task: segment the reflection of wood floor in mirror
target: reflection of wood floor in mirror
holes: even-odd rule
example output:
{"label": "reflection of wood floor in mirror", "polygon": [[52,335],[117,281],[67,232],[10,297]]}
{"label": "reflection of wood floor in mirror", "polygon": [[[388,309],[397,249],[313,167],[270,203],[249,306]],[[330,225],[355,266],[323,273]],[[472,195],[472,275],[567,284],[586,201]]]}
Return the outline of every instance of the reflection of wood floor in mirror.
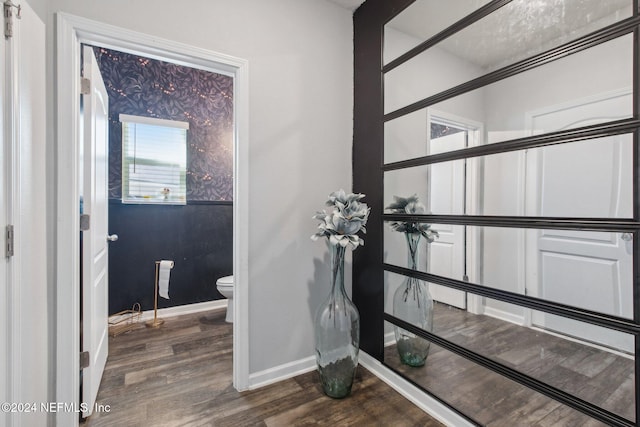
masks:
{"label": "reflection of wood floor in mirror", "polygon": [[113,426],[139,427],[210,426],[296,426],[300,425],[363,426],[417,426],[434,427],[440,424],[363,368],[359,367],[351,395],[345,399],[335,400],[323,395],[318,376],[315,371],[247,392],[237,392],[232,385],[232,325],[224,321],[224,309],[164,319],[166,324],[157,329],[140,328],[109,340],[109,357],[98,396],[97,405],[109,405],[109,412],[95,412],[82,427]]}
{"label": "reflection of wood floor in mirror", "polygon": [[[471,314],[465,311],[437,303],[434,318],[434,333],[453,342],[522,372],[631,420],[635,419],[634,360],[602,350],[487,316]],[[432,345],[426,366],[414,369],[401,364],[394,345],[385,348],[385,363],[400,372],[483,425],[496,426],[597,426],[602,424],[585,415],[441,348]]]}

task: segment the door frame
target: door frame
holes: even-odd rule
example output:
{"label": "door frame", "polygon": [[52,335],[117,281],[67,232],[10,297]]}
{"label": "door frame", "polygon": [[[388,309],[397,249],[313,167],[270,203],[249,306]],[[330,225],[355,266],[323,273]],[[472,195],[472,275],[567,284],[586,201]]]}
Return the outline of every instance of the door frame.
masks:
{"label": "door frame", "polygon": [[[56,93],[55,104],[57,129],[56,134],[56,221],[55,225],[56,245],[54,266],[56,270],[56,334],[55,395],[58,402],[77,402],[79,378],[79,338],[80,334],[79,315],[80,299],[79,256],[68,256],[79,253],[79,145],[82,139],[79,132],[80,49],[81,42],[96,45],[224,74],[234,77],[234,140],[233,269],[234,276],[233,383],[237,390],[247,390],[249,382],[248,242],[249,228],[248,211],[248,145],[249,81],[247,60],[160,38],[60,12],[56,16]],[[57,412],[56,425],[78,426],[78,417],[74,412]]]}
{"label": "door frame", "polygon": [[[482,191],[478,191],[483,185],[484,163],[480,157],[465,159],[465,215],[478,215],[482,210]],[[429,107],[427,111],[427,140],[431,140],[431,127],[432,121],[447,123],[471,131],[476,131],[478,134],[476,143],[469,143],[467,147],[477,146],[485,144],[484,123]],[[464,255],[468,280],[472,283],[480,283],[482,230],[478,226],[470,231],[466,230],[466,243]],[[465,291],[466,297],[466,310],[475,314],[481,314],[483,309],[483,298]]]}

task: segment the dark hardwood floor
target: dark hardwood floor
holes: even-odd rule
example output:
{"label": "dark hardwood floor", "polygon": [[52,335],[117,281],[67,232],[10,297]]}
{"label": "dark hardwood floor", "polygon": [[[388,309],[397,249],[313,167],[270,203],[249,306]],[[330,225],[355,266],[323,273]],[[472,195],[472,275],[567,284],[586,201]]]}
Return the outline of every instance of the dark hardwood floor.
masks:
{"label": "dark hardwood floor", "polygon": [[[330,399],[323,394],[315,371],[252,391],[238,392],[232,387],[232,325],[224,322],[224,310],[170,318],[160,329],[147,329],[142,324],[132,332],[109,339],[110,351],[97,403],[110,408],[109,412],[95,412],[83,427],[116,426],[303,426],[322,425],[347,426],[436,426],[440,424],[360,366],[351,396],[342,400]],[[434,332],[450,340],[630,419],[634,417],[635,406],[633,363],[630,359],[486,316],[478,316],[437,303]],[[531,426],[550,427],[603,425],[585,415],[436,346],[432,345],[427,364],[419,369],[400,364],[394,345],[385,349],[385,363],[406,375],[483,425],[500,427]]]}
{"label": "dark hardwood floor", "polygon": [[209,312],[164,319],[166,323],[160,329],[146,329],[143,325],[128,333],[110,339],[109,357],[96,403],[110,411],[96,412],[84,423],[84,427],[113,426],[133,427],[138,426],[305,426],[322,425],[345,426],[441,426],[436,421],[360,366],[351,396],[341,400],[335,400],[323,395],[316,371],[252,391],[238,392],[232,387],[232,326],[224,322],[224,309]]}
{"label": "dark hardwood floor", "polygon": [[[434,333],[453,342],[592,403],[632,421],[635,419],[634,364],[633,359],[536,330],[520,326],[488,316],[478,315],[437,303],[434,315]],[[504,427],[521,426],[561,427],[566,426],[603,426],[604,424],[476,364],[432,344],[425,367],[413,368],[400,364],[395,345],[385,348],[385,363],[408,377],[483,425]]]}

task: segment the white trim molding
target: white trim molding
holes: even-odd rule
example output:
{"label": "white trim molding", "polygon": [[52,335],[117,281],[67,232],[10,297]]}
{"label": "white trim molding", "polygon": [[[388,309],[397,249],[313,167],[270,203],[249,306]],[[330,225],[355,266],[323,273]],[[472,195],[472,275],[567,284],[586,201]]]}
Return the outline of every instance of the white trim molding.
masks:
{"label": "white trim molding", "polygon": [[314,355],[306,358],[284,364],[258,372],[250,374],[249,379],[249,389],[255,389],[306,373],[316,369],[316,360]]}
{"label": "white trim molding", "polygon": [[[235,307],[233,357],[233,384],[239,391],[248,388],[249,376],[248,245],[249,224],[248,217],[248,131],[249,95],[248,64],[246,60],[67,14],[58,12],[56,16],[56,73],[55,92],[56,126],[55,171],[56,216],[55,220],[56,256],[54,261],[56,281],[56,331],[55,402],[76,402],[78,398],[79,376],[79,257],[71,255],[79,253],[78,225],[79,221],[79,132],[80,44],[85,43],[171,62],[186,66],[228,75],[234,77],[235,150],[234,161],[234,244],[233,269],[235,278],[234,297]],[[72,412],[55,413],[55,424],[62,426],[78,426],[78,416]]]}
{"label": "white trim molding", "polygon": [[[78,401],[79,391],[79,301],[80,278],[79,257],[70,254],[80,254],[78,238],[79,210],[79,125],[79,113],[78,96],[80,59],[80,47],[74,25],[71,21],[58,15],[56,45],[57,75],[56,117],[57,131],[55,168],[56,172],[56,227],[54,233],[56,237],[55,265],[56,283],[56,340],[55,401],[71,403]],[[78,414],[58,412],[55,417],[55,425],[78,426]]]}
{"label": "white trim molding", "polygon": [[522,326],[526,326],[525,319],[524,315],[520,315],[515,313],[511,313],[507,311],[498,309],[493,307],[489,307],[485,305],[484,309],[482,314],[498,319],[514,324]]}
{"label": "white trim molding", "polygon": [[384,338],[384,347],[387,347],[395,344],[396,342],[395,336],[395,332],[393,331],[385,333]]}
{"label": "white trim molding", "polygon": [[[214,310],[224,309],[227,308],[228,303],[228,299],[219,299],[221,300],[216,300],[198,303],[190,304],[158,309],[157,314],[158,318],[166,318],[190,314],[206,312]],[[140,321],[152,320],[154,317],[154,310],[146,310],[141,313]]]}
{"label": "white trim molding", "polygon": [[396,374],[366,352],[360,351],[359,356],[359,362],[361,365],[404,397],[434,418],[448,426],[455,427],[471,427],[475,425],[470,422],[452,409],[427,394],[419,388],[413,385]]}

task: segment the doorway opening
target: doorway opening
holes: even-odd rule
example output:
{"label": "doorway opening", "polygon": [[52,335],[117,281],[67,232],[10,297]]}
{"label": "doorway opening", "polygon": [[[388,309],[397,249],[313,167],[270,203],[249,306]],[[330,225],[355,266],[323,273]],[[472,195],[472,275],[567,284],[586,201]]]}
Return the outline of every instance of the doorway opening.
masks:
{"label": "doorway opening", "polygon": [[[247,191],[248,173],[245,167],[248,157],[247,137],[248,133],[248,87],[247,64],[245,60],[118,28],[82,18],[60,13],[57,17],[57,122],[57,245],[57,254],[80,253],[78,237],[80,180],[80,108],[76,88],[80,88],[81,44],[95,45],[200,69],[226,73],[234,79],[233,217],[233,270],[235,278],[235,321],[233,327],[234,386],[240,390],[248,387],[248,345],[247,276],[247,256],[248,228]],[[58,401],[76,402],[80,368],[79,333],[80,306],[79,293],[79,258],[59,256],[56,260],[57,302],[64,301],[64,308],[59,302],[56,311],[57,326],[56,396]],[[78,425],[76,414],[57,413],[56,420],[59,425]]]}
{"label": "doorway opening", "polygon": [[[480,159],[462,159],[449,162],[436,163],[429,165],[427,172],[428,191],[427,210],[435,214],[474,215],[481,209],[479,198],[474,196],[477,192],[468,190],[468,188],[481,188]],[[471,227],[447,224],[435,224],[432,228],[439,233],[439,238],[427,246],[427,272],[466,281],[473,280],[477,277],[479,261],[477,257],[480,234]],[[465,118],[455,116],[445,112],[432,109],[427,109],[428,138],[427,155],[433,155],[468,148],[482,144],[482,124]],[[431,283],[430,288],[434,300],[462,309],[474,311],[477,305],[475,297],[465,292]]]}
{"label": "doorway opening", "polygon": [[[81,188],[81,205],[90,217],[90,228],[82,232],[88,238],[82,265],[81,307],[90,307],[81,323],[88,340],[81,340],[81,351],[90,353],[91,363],[84,371],[104,368],[107,354],[105,312],[110,315],[141,306],[144,320],[157,304],[161,316],[218,308],[226,303],[213,284],[222,277],[232,275],[233,181],[233,77],[101,47],[83,45],[83,73],[92,92],[82,97],[84,148]],[[172,260],[171,289],[155,298],[154,265],[161,260]],[[81,400],[91,409],[95,391]],[[91,385],[92,373],[80,373]],[[102,108],[96,108],[102,98],[108,103]],[[92,337],[97,329],[102,338]],[[93,260],[101,260],[100,268]]]}

